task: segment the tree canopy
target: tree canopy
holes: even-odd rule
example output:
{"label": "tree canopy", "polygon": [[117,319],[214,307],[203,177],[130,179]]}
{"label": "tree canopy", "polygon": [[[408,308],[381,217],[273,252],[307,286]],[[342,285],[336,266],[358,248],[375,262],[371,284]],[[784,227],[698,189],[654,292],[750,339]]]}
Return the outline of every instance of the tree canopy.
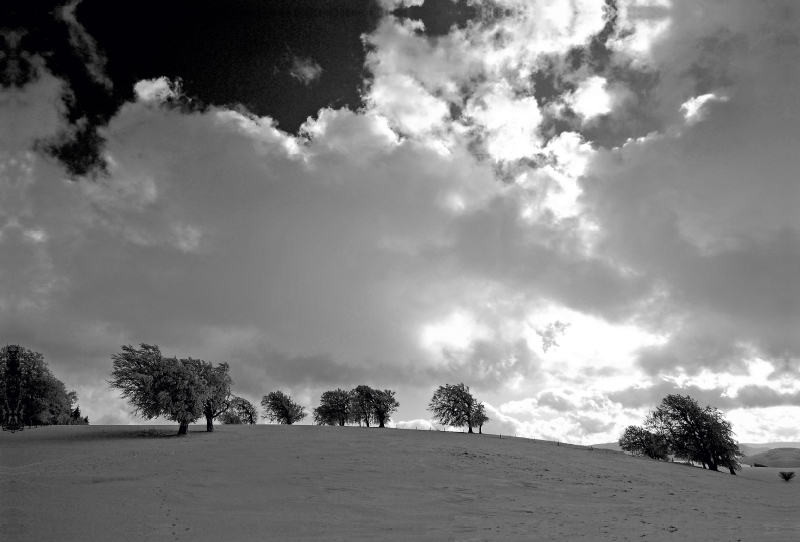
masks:
{"label": "tree canopy", "polygon": [[336,425],[343,426],[349,423],[363,422],[369,427],[371,423],[384,427],[394,412],[400,407],[394,396],[395,392],[391,390],[377,390],[365,385],[360,385],[349,391],[339,389],[323,392],[320,401],[320,406],[313,410],[314,422],[319,425]]}
{"label": "tree canopy", "polygon": [[219,421],[224,424],[256,424],[258,420],[259,416],[258,412],[255,406],[247,400],[241,397],[232,396],[227,409],[219,415]]}
{"label": "tree canopy", "polygon": [[491,421],[491,420],[486,413],[484,404],[476,401],[474,408],[473,421],[474,425],[478,426],[480,435],[482,432],[482,426],[487,423]]}
{"label": "tree canopy", "polygon": [[668,446],[664,438],[651,432],[640,426],[629,426],[618,440],[618,444],[623,451],[628,451],[635,455],[645,455],[653,459],[664,460],[668,459]]}
{"label": "tree canopy", "polygon": [[645,419],[645,427],[667,443],[670,452],[677,458],[700,462],[704,468],[716,471],[721,467],[727,467],[732,475],[742,468],[738,460],[743,455],[733,437],[732,426],[717,409],[709,406],[702,408],[692,397],[673,394],[664,398],[658,408]]}
{"label": "tree canopy", "polygon": [[472,429],[475,425],[476,404],[478,403],[469,391],[468,387],[462,383],[455,385],[445,384],[436,390],[427,409],[432,411],[436,420],[442,424],[457,427],[468,426],[468,433],[474,433]]}
{"label": "tree canopy", "polygon": [[204,415],[205,403],[209,396],[209,389],[200,371],[197,370],[199,360],[170,358],[164,358],[156,345],[141,344],[139,350],[129,345],[122,347],[122,352],[112,357],[113,363],[112,379],[108,382],[111,388],[120,390],[122,394],[134,408],[134,413],[150,419],[162,416],[179,424],[178,436],[187,434],[189,425]]}
{"label": "tree canopy", "polygon": [[366,385],[359,385],[351,391],[351,406],[352,420],[359,423],[363,422],[368,428],[374,419],[373,402],[374,394],[374,390],[370,387]]}
{"label": "tree canopy", "polygon": [[379,424],[379,428],[384,428],[386,423],[391,420],[391,415],[396,412],[400,405],[395,398],[395,392],[391,390],[386,389],[384,390],[373,390],[372,401],[371,405],[372,411],[372,416],[375,422]]}
{"label": "tree canopy", "polygon": [[328,391],[323,392],[320,401],[320,406],[312,410],[314,423],[318,425],[336,425],[343,426],[353,420],[352,401],[352,392],[336,388],[336,390]]}
{"label": "tree canopy", "polygon": [[[42,354],[20,346],[5,346],[0,349],[0,412],[4,424],[13,417],[19,424],[36,425],[88,425],[88,417],[81,417],[79,408],[73,409],[73,405],[78,401],[76,391],[67,391],[63,382],[56,378],[46,363]],[[15,368],[9,368],[10,350],[17,363]]]}
{"label": "tree canopy", "polygon": [[203,404],[203,413],[206,418],[207,431],[213,431],[213,420],[228,409],[230,405],[232,380],[228,373],[229,369],[229,365],[225,362],[221,363],[215,368],[211,363],[200,360],[195,360],[190,358],[185,362],[194,369],[201,377],[204,381],[207,388],[207,392]]}
{"label": "tree canopy", "polygon": [[280,391],[275,391],[265,395],[262,399],[261,404],[265,409],[265,416],[267,420],[283,424],[290,425],[302,420],[306,417],[305,407],[299,405],[293,402],[291,398]]}

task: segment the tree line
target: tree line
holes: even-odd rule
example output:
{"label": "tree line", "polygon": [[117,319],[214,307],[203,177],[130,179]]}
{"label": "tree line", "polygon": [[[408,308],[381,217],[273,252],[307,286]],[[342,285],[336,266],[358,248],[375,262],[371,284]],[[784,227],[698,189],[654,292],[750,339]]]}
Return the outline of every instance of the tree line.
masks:
{"label": "tree line", "polygon": [[[224,424],[256,424],[259,418],[258,409],[247,400],[232,394],[228,363],[213,364],[202,360],[190,358],[164,357],[156,345],[141,344],[138,349],[128,345],[112,357],[111,389],[118,389],[134,408],[133,413],[148,419],[163,417],[179,424],[178,435],[187,435],[189,424],[205,417],[207,431],[213,431],[215,419]],[[680,459],[700,463],[704,468],[716,471],[726,467],[732,475],[742,468],[739,460],[743,455],[733,437],[732,426],[715,407],[702,407],[689,396],[669,395],[645,418],[643,426],[628,426],[617,442],[622,450],[660,460]],[[28,425],[89,424],[88,416],[82,416],[75,391],[69,391],[52,373],[40,353],[21,347],[0,347],[0,413],[4,422],[13,415]],[[343,426],[352,423],[385,427],[400,406],[394,391],[359,385],[350,390],[337,389],[323,392],[318,407],[311,412],[316,425]],[[470,434],[491,421],[483,404],[472,395],[468,387],[462,384],[438,386],[428,406],[435,420],[442,425],[467,428]],[[279,390],[264,395],[261,402],[266,420],[291,426],[307,417],[306,409]]]}
{"label": "tree line", "polygon": [[[68,391],[63,382],[56,378],[46,363],[42,354],[20,346],[7,346],[0,348],[0,414],[5,429],[7,422],[13,420],[22,425],[34,426],[45,425],[89,425],[88,416],[83,416],[77,403],[78,397],[76,391]],[[14,367],[10,366],[9,361],[13,362]]]}
{"label": "tree line", "polygon": [[[233,395],[231,389],[233,384],[227,362],[216,365],[191,358],[164,357],[156,345],[141,344],[139,348],[128,345],[112,357],[113,368],[109,385],[120,392],[134,408],[133,413],[148,419],[163,417],[179,424],[178,435],[187,435],[189,424],[205,416],[207,431],[213,431],[215,419],[224,424],[256,424],[259,417],[256,407],[244,398]],[[393,390],[372,388],[366,385],[359,385],[350,390],[337,389],[323,392],[318,407],[311,412],[316,425],[344,425],[355,423],[384,428],[400,405]],[[482,433],[482,426],[490,421],[485,411],[485,406],[472,395],[464,384],[453,385],[447,384],[437,389],[429,405],[435,419],[441,424],[457,427],[467,427],[470,434],[475,427]],[[307,417],[306,408],[293,401],[291,397],[279,390],[268,393],[261,400],[266,420],[291,426]]]}

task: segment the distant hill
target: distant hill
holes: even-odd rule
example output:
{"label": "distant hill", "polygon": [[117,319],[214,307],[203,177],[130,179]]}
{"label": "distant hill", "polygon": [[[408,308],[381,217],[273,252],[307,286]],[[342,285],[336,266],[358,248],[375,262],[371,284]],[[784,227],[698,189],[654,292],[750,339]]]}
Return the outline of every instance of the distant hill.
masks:
{"label": "distant hill", "polygon": [[[800,442],[775,442],[771,443],[746,443],[738,443],[739,448],[748,458],[756,455],[765,453],[773,449],[796,449],[800,450]],[[596,448],[601,448],[619,451],[621,450],[617,442],[607,443],[593,444],[592,446]],[[746,460],[745,463],[750,464]]]}
{"label": "distant hill", "polygon": [[610,449],[610,450],[621,451],[621,449],[618,443],[614,442],[612,443],[603,443],[590,445],[595,448]]}
{"label": "distant hill", "polygon": [[739,443],[738,446],[741,452],[748,456],[753,456],[759,454],[764,453],[770,450],[770,448],[764,445],[748,445]]}
{"label": "distant hill", "polygon": [[772,449],[779,448],[800,448],[800,442],[771,442],[769,443],[746,443],[740,444],[740,448],[743,445],[751,447],[760,448]]}
{"label": "distant hill", "polygon": [[752,465],[758,463],[768,467],[791,468],[800,467],[800,448],[785,447],[787,448],[777,448],[771,449],[766,452],[743,458],[740,462]]}

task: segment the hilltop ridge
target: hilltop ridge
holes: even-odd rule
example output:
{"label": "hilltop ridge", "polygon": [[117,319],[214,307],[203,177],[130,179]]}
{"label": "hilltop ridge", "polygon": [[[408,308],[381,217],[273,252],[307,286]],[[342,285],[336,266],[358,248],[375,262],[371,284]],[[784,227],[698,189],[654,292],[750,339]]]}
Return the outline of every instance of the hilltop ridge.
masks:
{"label": "hilltop ridge", "polygon": [[786,447],[784,448],[777,448],[771,449],[766,452],[746,457],[742,459],[742,463],[753,465],[756,463],[769,467],[786,468],[800,468],[800,448]]}

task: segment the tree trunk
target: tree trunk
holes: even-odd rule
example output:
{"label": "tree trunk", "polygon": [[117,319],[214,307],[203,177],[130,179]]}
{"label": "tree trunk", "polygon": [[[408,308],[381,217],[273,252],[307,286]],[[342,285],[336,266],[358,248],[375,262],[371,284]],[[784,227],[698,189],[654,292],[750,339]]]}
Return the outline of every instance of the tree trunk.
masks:
{"label": "tree trunk", "polygon": [[214,430],[213,421],[213,417],[211,413],[207,412],[206,411],[207,432],[213,432]]}
{"label": "tree trunk", "polygon": [[482,434],[482,426],[479,426],[479,434]]}
{"label": "tree trunk", "polygon": [[369,419],[367,418],[366,417],[364,421],[367,428],[371,427],[370,426],[369,423]]}
{"label": "tree trunk", "polygon": [[179,426],[178,435],[179,436],[183,436],[188,434],[188,422],[180,422]]}
{"label": "tree trunk", "polygon": [[736,475],[735,469],[733,467],[729,466],[729,468],[730,474],[735,475]]}
{"label": "tree trunk", "polygon": [[379,428],[385,428],[384,421],[382,420],[380,420],[379,424]]}
{"label": "tree trunk", "polygon": [[469,425],[468,428],[469,428],[468,433],[473,433],[473,430],[471,425]]}

